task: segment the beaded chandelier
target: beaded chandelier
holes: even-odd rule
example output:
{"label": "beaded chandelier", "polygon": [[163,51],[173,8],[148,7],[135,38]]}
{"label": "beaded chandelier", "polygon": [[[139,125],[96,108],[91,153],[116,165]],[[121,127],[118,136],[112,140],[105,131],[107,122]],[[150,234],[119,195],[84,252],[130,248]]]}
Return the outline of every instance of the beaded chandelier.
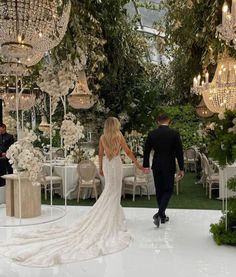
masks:
{"label": "beaded chandelier", "polygon": [[215,74],[213,80],[209,83],[209,74],[207,71],[205,75],[205,80],[201,80],[201,76],[195,77],[193,81],[193,89],[194,93],[198,94],[203,96],[204,101],[207,107],[211,112],[216,113],[223,113],[226,109],[230,110],[234,110],[236,107],[236,60],[224,53],[221,59],[219,59]]}
{"label": "beaded chandelier", "polygon": [[218,32],[216,33],[219,38],[225,41],[227,45],[234,47],[236,50],[236,0],[232,0],[231,12],[230,10],[229,12],[229,8],[227,3],[225,2],[222,8],[222,24],[218,25],[216,31]]}
{"label": "beaded chandelier", "polygon": [[58,45],[62,39],[66,31],[69,19],[71,3],[69,1],[60,15],[58,11],[58,0],[4,0],[0,2],[0,52],[3,62],[20,63],[30,66],[36,64],[43,57],[44,53]]}
{"label": "beaded chandelier", "polygon": [[72,93],[68,96],[68,101],[70,106],[76,109],[87,109],[91,108],[94,104],[95,103],[95,99],[88,87],[86,75],[84,70],[82,70],[77,73],[78,80]]}

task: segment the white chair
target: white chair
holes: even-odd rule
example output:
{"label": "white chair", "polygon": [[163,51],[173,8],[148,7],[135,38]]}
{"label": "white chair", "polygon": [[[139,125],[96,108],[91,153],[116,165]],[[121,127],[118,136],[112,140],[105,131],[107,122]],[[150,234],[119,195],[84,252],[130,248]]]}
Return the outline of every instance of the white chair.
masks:
{"label": "white chair", "polygon": [[64,149],[58,148],[60,149],[57,149],[53,156],[55,156],[53,158],[55,159],[60,158],[64,158],[65,157],[64,154],[65,154]]}
{"label": "white chair", "polygon": [[193,148],[189,148],[184,151],[185,165],[186,171],[191,171],[192,167],[196,173],[197,171],[197,154],[195,149]]}
{"label": "white chair", "polygon": [[198,183],[202,184],[203,186],[203,188],[205,188],[206,180],[206,173],[204,169],[205,166],[203,156],[204,154],[199,152],[198,155],[200,159],[201,169],[201,177]]}
{"label": "white chair", "polygon": [[79,202],[80,194],[80,193],[83,188],[87,188],[87,189],[91,188],[93,189],[96,200],[98,199],[98,195],[101,182],[100,183],[100,179],[96,178],[97,170],[96,166],[92,161],[88,160],[84,160],[79,163],[77,168],[79,177],[78,182],[79,188],[78,186],[77,202]]}
{"label": "white chair", "polygon": [[47,194],[48,190],[50,193],[51,189],[51,183],[52,185],[52,194],[57,193],[61,195],[62,195],[62,178],[59,176],[55,176],[45,175],[44,172],[43,172],[40,179],[41,186],[42,186],[44,190],[45,200],[47,200]]}
{"label": "white chair", "polygon": [[146,189],[148,200],[150,200],[149,188],[148,181],[148,174],[142,173],[144,172],[136,167],[135,166],[135,171],[134,176],[126,177],[123,178],[123,193],[122,193],[125,199],[126,188],[127,189],[132,188],[132,193],[133,197],[132,200],[135,201],[135,198],[136,188],[139,188],[140,190],[140,194],[142,197],[142,190],[143,188]]}
{"label": "white chair", "polygon": [[205,183],[206,191],[206,195],[209,194],[209,199],[213,198],[212,197],[212,190],[218,189],[219,191],[219,173],[214,172],[214,171],[211,167],[207,158],[203,153],[202,155],[204,166],[204,171],[206,176]]}

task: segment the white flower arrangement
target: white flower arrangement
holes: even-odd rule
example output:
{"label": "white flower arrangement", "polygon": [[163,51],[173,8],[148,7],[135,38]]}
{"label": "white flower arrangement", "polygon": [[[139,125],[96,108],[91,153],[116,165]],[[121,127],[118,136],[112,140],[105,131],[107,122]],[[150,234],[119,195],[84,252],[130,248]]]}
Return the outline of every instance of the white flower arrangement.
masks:
{"label": "white flower arrangement", "polygon": [[220,113],[219,112],[218,117],[220,120],[224,120],[225,118],[225,114],[224,113]]}
{"label": "white flower arrangement", "polygon": [[34,149],[33,144],[32,144],[37,138],[37,136],[32,131],[28,131],[26,136],[23,138],[19,140],[12,145],[11,145],[6,154],[6,156],[9,160],[10,164],[12,164],[13,169],[14,173],[19,173],[23,171],[27,173],[30,181],[31,181],[33,185],[40,185],[39,180],[41,171],[43,166],[44,158],[42,154],[39,150]]}
{"label": "white flower arrangement", "polygon": [[129,119],[130,119],[127,113],[125,112],[123,112],[119,114],[118,117],[120,121],[121,125],[123,125],[127,123],[128,121],[129,123]]}
{"label": "white flower arrangement", "polygon": [[125,136],[127,140],[127,143],[131,149],[135,154],[137,156],[143,156],[143,146],[144,140],[143,135],[135,130],[132,130],[131,133],[127,133],[126,131]]}
{"label": "white flower arrangement", "polygon": [[76,81],[76,76],[74,72],[73,73],[73,68],[70,62],[68,61],[64,61],[58,66],[56,66],[52,64],[47,65],[46,69],[44,70],[40,70],[39,73],[40,75],[37,84],[40,88],[43,91],[47,93],[51,96],[59,96],[57,97],[63,96],[68,94],[69,90],[73,88],[74,86],[74,81]]}
{"label": "white flower arrangement", "polygon": [[61,136],[64,142],[64,145],[67,151],[74,147],[79,140],[83,138],[84,138],[84,128],[81,124],[80,121],[77,121],[75,116],[71,113],[68,113],[68,114],[64,116],[64,119],[61,126],[60,133]]}
{"label": "white flower arrangement", "polygon": [[232,121],[232,123],[235,125],[233,127],[228,129],[229,134],[230,133],[233,132],[231,133],[236,134],[236,119],[235,117]]}

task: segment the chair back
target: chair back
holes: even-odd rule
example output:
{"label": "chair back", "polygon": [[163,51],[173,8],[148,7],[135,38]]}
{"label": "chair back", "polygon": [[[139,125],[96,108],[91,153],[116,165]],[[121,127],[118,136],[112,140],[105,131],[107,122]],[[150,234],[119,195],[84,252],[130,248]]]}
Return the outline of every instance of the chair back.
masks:
{"label": "chair back", "polygon": [[135,177],[136,181],[141,181],[139,182],[147,181],[148,175],[149,174],[146,174],[140,169],[135,166]]}
{"label": "chair back", "polygon": [[195,162],[197,155],[197,154],[194,148],[189,148],[184,151],[185,157],[187,161],[190,160],[194,160]]}
{"label": "chair back", "polygon": [[209,178],[211,178],[212,174],[214,173],[211,167],[210,166],[209,162],[206,156],[204,155],[206,154],[202,154],[203,163],[203,167],[205,175]]}
{"label": "chair back", "polygon": [[88,160],[84,160],[79,163],[77,168],[78,172],[79,178],[84,181],[89,181],[94,180],[97,172],[97,170],[96,166],[92,161]]}
{"label": "chair back", "polygon": [[56,151],[54,155],[54,158],[64,158],[64,153],[65,155],[64,149],[60,149],[56,150]]}

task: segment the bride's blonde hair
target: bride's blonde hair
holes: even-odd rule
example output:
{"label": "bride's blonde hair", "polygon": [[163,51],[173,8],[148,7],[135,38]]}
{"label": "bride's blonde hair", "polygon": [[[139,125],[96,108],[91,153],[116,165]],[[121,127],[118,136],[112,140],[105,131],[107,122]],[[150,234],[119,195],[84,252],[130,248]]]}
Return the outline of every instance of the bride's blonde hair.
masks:
{"label": "bride's blonde hair", "polygon": [[117,150],[119,147],[121,135],[120,128],[120,123],[118,119],[114,117],[110,117],[108,118],[107,118],[104,124],[104,143],[107,149],[109,149],[109,153],[112,157],[116,155],[117,155]]}

